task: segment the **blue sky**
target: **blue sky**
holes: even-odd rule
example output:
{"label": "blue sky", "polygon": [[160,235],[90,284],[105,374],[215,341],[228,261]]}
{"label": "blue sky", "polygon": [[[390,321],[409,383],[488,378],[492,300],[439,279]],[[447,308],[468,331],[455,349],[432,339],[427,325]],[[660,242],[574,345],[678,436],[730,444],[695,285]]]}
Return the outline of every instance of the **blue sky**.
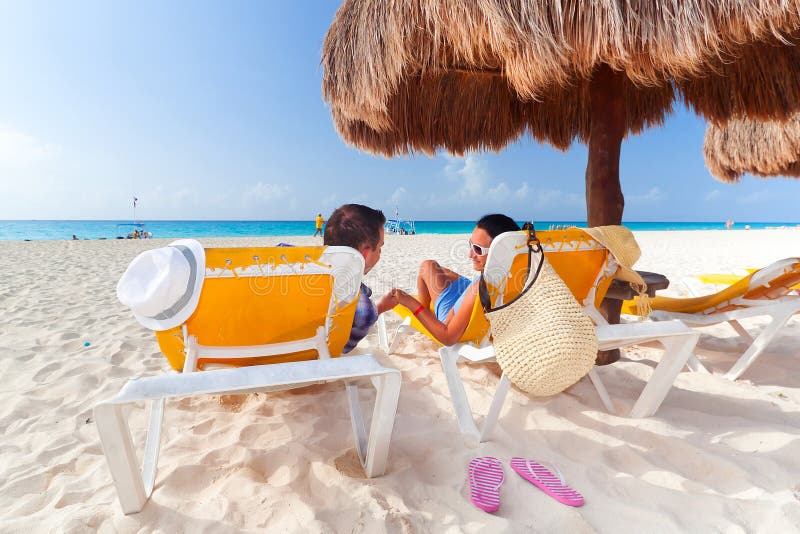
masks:
{"label": "blue sky", "polygon": [[[503,211],[519,219],[585,220],[584,179],[587,150],[580,144],[565,153],[525,139],[499,152],[453,157],[446,154],[389,159],[360,152],[340,141],[321,95],[321,45],[339,2],[203,2],[197,1],[145,2],[15,2],[3,0],[0,9],[0,171],[0,219],[130,219],[132,195],[140,198],[137,216],[142,219],[307,219],[347,202],[359,202],[419,220],[469,220],[491,211]],[[625,140],[622,148],[621,178],[626,200],[625,221],[797,221],[800,180],[747,178],[733,186],[712,179],[701,157],[705,123],[678,105],[665,126]]]}

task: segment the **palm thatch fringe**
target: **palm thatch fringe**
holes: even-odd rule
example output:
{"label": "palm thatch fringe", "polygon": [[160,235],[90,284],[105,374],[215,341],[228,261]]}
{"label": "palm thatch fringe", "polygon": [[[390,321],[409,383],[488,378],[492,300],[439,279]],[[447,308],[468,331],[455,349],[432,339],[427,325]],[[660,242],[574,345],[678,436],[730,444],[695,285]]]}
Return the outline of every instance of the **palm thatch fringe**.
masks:
{"label": "palm thatch fringe", "polygon": [[800,177],[800,115],[796,115],[787,121],[762,121],[738,119],[729,121],[726,125],[709,125],[705,137],[703,149],[706,164],[714,177],[726,182],[737,182],[745,172],[762,177],[779,176]]}
{"label": "palm thatch fringe", "polygon": [[764,119],[785,118],[800,107],[800,41],[800,0],[607,0],[592,2],[580,0],[345,0],[332,23],[323,45],[323,97],[330,103],[336,127],[348,143],[389,156],[414,151],[431,153],[442,147],[457,153],[475,149],[497,150],[526,133],[564,149],[576,139],[586,141],[589,131],[588,82],[596,68],[604,63],[626,74],[626,132],[633,133],[662,122],[676,96],[709,120],[724,122],[735,116],[756,116]]}

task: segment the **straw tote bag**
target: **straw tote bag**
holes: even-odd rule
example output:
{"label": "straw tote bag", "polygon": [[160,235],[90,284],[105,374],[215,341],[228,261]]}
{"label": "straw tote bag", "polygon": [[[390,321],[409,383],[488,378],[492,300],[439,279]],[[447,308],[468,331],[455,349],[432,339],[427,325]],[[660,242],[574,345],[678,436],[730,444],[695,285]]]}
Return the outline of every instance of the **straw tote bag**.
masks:
{"label": "straw tote bag", "polygon": [[[492,309],[486,281],[481,277],[479,284],[479,294],[484,311],[490,323],[497,362],[513,384],[533,396],[547,396],[557,394],[577,382],[591,370],[595,362],[598,345],[594,324],[584,312],[568,288],[546,260],[534,231],[529,228],[527,278],[521,294],[514,299]],[[538,265],[531,269],[534,252],[539,256]]]}

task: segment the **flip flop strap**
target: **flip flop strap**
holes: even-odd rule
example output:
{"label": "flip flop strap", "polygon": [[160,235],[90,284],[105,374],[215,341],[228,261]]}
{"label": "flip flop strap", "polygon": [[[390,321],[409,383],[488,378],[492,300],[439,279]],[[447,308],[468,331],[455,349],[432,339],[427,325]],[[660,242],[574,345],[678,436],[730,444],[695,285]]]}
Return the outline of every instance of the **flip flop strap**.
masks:
{"label": "flip flop strap", "polygon": [[468,470],[468,474],[470,485],[476,485],[479,483],[475,479],[475,470],[480,467],[482,463],[487,463],[491,465],[499,466],[501,470],[500,480],[495,487],[490,487],[494,490],[498,490],[502,485],[504,481],[504,473],[502,470],[502,465],[499,460],[493,458],[483,457],[481,458],[477,458],[474,463],[472,468]]}
{"label": "flip flop strap", "polygon": [[[559,468],[555,465],[550,463],[542,462],[537,462],[542,466],[555,473],[559,479],[562,485],[566,485],[566,481],[562,473]],[[526,465],[529,470],[531,474],[535,474],[533,467],[534,463],[530,460],[526,460]]]}

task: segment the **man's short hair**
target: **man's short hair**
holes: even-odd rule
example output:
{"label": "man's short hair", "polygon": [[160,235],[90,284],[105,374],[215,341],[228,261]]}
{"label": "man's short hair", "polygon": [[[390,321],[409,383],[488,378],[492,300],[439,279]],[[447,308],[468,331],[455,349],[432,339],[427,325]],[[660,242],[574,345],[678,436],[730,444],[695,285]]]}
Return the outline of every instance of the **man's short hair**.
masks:
{"label": "man's short hair", "polygon": [[334,246],[349,246],[359,251],[365,245],[373,249],[377,247],[380,239],[380,231],[387,220],[381,211],[359,204],[345,204],[334,211],[328,219],[323,238],[323,244]]}

